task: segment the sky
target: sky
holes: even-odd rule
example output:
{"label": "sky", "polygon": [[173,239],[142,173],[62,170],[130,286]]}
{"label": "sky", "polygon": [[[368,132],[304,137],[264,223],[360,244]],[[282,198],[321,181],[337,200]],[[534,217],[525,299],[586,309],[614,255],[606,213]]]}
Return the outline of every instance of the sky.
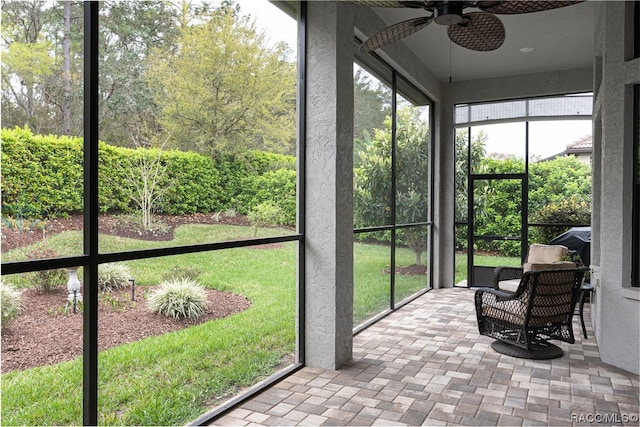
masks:
{"label": "sky", "polygon": [[[590,120],[554,121],[545,121],[537,122],[533,121],[529,123],[529,146],[530,156],[538,156],[543,159],[565,151],[567,145],[592,133],[592,124]],[[497,153],[514,155],[524,158],[525,150],[525,125],[523,121],[519,123],[507,123],[473,127],[472,132],[472,139],[477,131],[484,130],[488,137],[485,147],[487,154]]]}
{"label": "sky", "polygon": [[[558,121],[530,122],[530,155],[546,158],[565,151],[567,145],[587,135],[591,135],[592,129],[591,120],[576,120],[574,121]],[[276,43],[283,40],[294,51],[297,44],[297,25],[295,20],[283,12],[267,0],[235,0],[240,6],[241,15],[249,15],[254,19],[257,26],[265,31],[271,42]],[[484,126],[474,128],[474,132],[483,129],[488,136],[486,147],[487,154],[495,153],[510,154],[524,158],[524,144],[525,138],[524,123],[509,123]]]}
{"label": "sky", "polygon": [[240,13],[243,15],[250,15],[255,21],[258,27],[265,30],[274,44],[282,40],[287,43],[291,49],[295,50],[297,43],[297,25],[296,21],[278,8],[267,1],[269,0],[235,0],[240,6]]}

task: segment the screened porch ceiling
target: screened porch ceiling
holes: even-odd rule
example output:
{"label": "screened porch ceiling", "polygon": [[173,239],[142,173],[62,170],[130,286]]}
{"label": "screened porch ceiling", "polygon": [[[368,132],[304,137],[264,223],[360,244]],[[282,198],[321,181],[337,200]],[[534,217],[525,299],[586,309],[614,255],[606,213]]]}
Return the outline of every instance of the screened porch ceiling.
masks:
{"label": "screened porch ceiling", "polygon": [[[515,15],[499,15],[506,29],[506,40],[499,49],[489,52],[476,52],[461,47],[451,42],[447,36],[446,27],[433,23],[405,39],[403,41],[429,68],[441,82],[449,82],[449,76],[453,82],[532,73],[588,67],[592,66],[594,47],[595,19],[600,1],[587,1],[574,5],[549,11]],[[400,8],[372,8],[387,25],[422,16],[430,16],[430,12],[418,9]],[[524,48],[533,48],[533,51],[526,53],[520,51]],[[466,14],[476,9],[465,9]]]}

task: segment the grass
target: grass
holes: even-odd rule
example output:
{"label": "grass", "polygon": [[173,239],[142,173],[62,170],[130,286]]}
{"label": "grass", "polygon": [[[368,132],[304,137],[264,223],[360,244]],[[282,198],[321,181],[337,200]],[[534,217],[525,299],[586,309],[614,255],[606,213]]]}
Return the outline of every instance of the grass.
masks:
{"label": "grass", "polygon": [[[389,308],[390,298],[390,274],[384,271],[390,269],[390,246],[359,243],[354,243],[354,325],[358,325],[373,316]],[[423,275],[402,275],[396,274],[395,302],[399,302],[414,293],[427,286],[427,277]],[[396,248],[396,266],[403,266],[415,264],[415,255],[410,249],[402,248]]]}
{"label": "grass", "polygon": [[[245,312],[160,336],[153,337],[100,352],[99,359],[99,423],[107,425],[168,425],[183,424],[196,417],[239,388],[251,385],[272,373],[283,357],[292,354],[295,348],[296,243],[286,243],[283,248],[270,250],[237,249],[142,260],[128,263],[137,285],[156,285],[166,271],[177,265],[193,266],[200,270],[199,280],[204,286],[245,295],[253,305]],[[82,361],[78,359],[56,365],[2,374],[2,425],[78,425],[82,423]],[[144,242],[101,235],[101,251],[128,250],[161,245],[196,243],[215,236],[236,236],[241,231],[228,226],[187,225],[179,228],[174,242]],[[51,237],[51,245],[62,245],[77,238],[70,232]],[[278,230],[268,229],[262,233],[277,234]]]}
{"label": "grass", "polygon": [[[272,373],[283,359],[295,351],[297,243],[291,242],[278,249],[267,250],[243,248],[132,261],[127,263],[142,294],[145,286],[157,285],[166,273],[178,265],[199,270],[198,281],[206,287],[245,295],[251,302],[251,307],[242,313],[159,336],[145,339],[100,352],[99,357],[99,423],[105,425],[174,425],[187,423],[243,387],[251,385]],[[78,425],[82,423],[82,358],[60,364],[2,374],[2,425]],[[354,321],[355,325],[389,307],[389,276],[390,252],[387,246],[356,243],[354,247],[355,264]],[[249,227],[192,224],[179,227],[172,242],[147,242],[104,235],[100,237],[100,252],[109,252],[227,240],[252,237],[253,230]],[[427,286],[426,277],[396,275],[396,302]],[[47,244],[62,254],[74,253],[81,238],[80,232],[66,232],[49,238]],[[400,247],[396,253],[397,266],[411,265],[415,259],[412,251]],[[281,234],[281,229],[259,229],[259,237]]]}
{"label": "grass", "polygon": [[[520,266],[521,262],[519,257],[506,257],[486,255],[474,255],[474,264],[478,266],[487,266],[491,267],[504,266]],[[455,257],[455,262],[454,283],[458,283],[463,280],[467,280],[467,254],[456,252]]]}

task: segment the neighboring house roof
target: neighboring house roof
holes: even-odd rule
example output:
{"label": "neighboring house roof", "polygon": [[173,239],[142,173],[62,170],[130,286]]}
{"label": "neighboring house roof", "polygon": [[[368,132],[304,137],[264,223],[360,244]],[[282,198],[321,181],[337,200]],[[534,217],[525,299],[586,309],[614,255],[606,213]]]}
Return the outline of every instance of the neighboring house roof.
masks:
{"label": "neighboring house roof", "polygon": [[562,154],[566,155],[570,154],[574,154],[591,153],[592,151],[592,135],[587,135],[567,145],[565,150]]}
{"label": "neighboring house roof", "polygon": [[590,155],[592,152],[592,135],[587,135],[567,145],[564,151],[546,158],[539,160],[542,161],[549,161],[561,156],[573,155],[588,154]]}

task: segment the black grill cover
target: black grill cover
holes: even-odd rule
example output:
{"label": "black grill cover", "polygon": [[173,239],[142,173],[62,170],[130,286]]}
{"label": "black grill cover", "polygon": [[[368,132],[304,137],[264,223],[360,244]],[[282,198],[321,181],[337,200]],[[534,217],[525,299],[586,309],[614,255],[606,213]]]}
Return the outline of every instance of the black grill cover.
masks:
{"label": "black grill cover", "polygon": [[570,250],[576,251],[580,256],[585,266],[589,266],[590,264],[591,227],[573,227],[564,233],[556,237],[549,242],[549,244],[565,245]]}

